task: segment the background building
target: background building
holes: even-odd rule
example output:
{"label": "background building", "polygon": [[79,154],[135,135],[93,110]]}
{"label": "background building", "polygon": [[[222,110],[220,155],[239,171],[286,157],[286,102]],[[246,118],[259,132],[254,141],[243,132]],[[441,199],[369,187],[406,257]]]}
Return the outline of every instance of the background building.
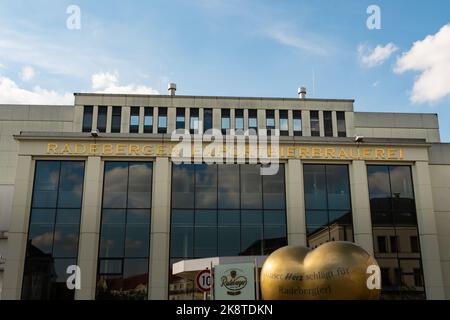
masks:
{"label": "background building", "polygon": [[[174,274],[173,264],[200,258],[235,257],[242,259],[263,257],[279,247],[288,244],[315,247],[327,241],[354,241],[376,257],[382,269],[384,298],[433,299],[450,299],[450,144],[440,143],[438,120],[436,114],[354,113],[352,100],[267,98],[92,94],[75,94],[75,106],[0,105],[0,254],[6,258],[6,264],[0,264],[1,299],[113,299],[182,299],[201,298],[192,282],[192,270]],[[194,134],[202,134],[212,127],[232,135],[234,130],[280,130],[280,169],[275,176],[260,176],[260,164],[173,164],[171,160],[172,141],[170,133],[177,129],[184,129]],[[81,290],[71,291],[66,288],[66,267],[78,264],[82,271]]]}

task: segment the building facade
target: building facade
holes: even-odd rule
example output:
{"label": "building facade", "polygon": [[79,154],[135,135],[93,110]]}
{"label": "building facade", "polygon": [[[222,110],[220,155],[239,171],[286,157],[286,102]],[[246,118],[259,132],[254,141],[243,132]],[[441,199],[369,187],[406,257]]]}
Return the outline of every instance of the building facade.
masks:
{"label": "building facade", "polygon": [[[314,248],[328,241],[353,241],[375,256],[381,269],[384,299],[450,299],[450,144],[440,143],[438,115],[354,112],[353,100],[268,98],[143,95],[75,94],[75,106],[0,105],[0,253],[4,259],[0,266],[1,299],[200,299],[204,297],[195,287],[193,279],[200,266],[224,259],[231,261],[264,261],[264,257],[283,245],[304,245]],[[270,175],[260,174],[267,164],[263,161],[236,160],[214,163],[201,150],[211,142],[211,128],[227,137],[244,136],[244,156],[260,150],[251,148],[252,137],[276,136],[277,145],[270,143],[269,153],[279,159],[278,170]],[[191,134],[190,153],[180,165],[174,156],[178,141],[171,136],[176,129]],[[76,291],[66,287],[70,266],[79,266],[81,285]],[[236,148],[233,139],[231,146],[223,142],[221,159],[230,154],[234,160]]]}

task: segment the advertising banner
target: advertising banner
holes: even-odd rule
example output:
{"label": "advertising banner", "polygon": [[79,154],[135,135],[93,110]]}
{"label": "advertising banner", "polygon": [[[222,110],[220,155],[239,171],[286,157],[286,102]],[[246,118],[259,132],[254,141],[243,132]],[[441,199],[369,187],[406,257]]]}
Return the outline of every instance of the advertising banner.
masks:
{"label": "advertising banner", "polygon": [[239,264],[217,265],[214,270],[214,296],[215,300],[255,300],[255,265],[252,263],[246,263],[244,264]]}

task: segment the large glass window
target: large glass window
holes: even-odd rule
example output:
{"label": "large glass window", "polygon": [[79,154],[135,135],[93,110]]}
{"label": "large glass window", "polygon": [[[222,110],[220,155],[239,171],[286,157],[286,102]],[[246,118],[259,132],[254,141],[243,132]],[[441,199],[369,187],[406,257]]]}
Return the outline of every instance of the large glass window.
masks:
{"label": "large glass window", "polygon": [[319,112],[317,111],[310,111],[310,120],[311,132],[311,136],[320,136],[320,127],[319,116]]}
{"label": "large glass window", "polygon": [[375,257],[382,269],[384,269],[386,281],[382,282],[382,299],[424,299],[425,296],[418,229],[416,215],[415,200],[410,166],[371,165],[367,167],[373,232]]}
{"label": "large glass window", "polygon": [[145,107],[144,110],[144,133],[153,133],[153,108],[151,107]]}
{"label": "large glass window", "polygon": [[324,124],[325,136],[328,137],[332,137],[333,135],[332,115],[332,112],[330,111],[325,111],[323,112],[324,118]]}
{"label": "large glass window", "polygon": [[112,113],[111,132],[114,133],[120,133],[121,129],[121,107],[116,106],[112,108]]}
{"label": "large glass window", "polygon": [[185,115],[186,109],[184,108],[176,108],[176,129],[185,129]]}
{"label": "large glass window", "polygon": [[93,114],[93,107],[91,106],[84,106],[83,115],[83,119],[82,132],[91,132],[92,128]]}
{"label": "large glass window", "polygon": [[106,106],[99,106],[98,109],[97,130],[98,128],[99,132],[106,132],[107,120],[107,111],[108,107]]}
{"label": "large glass window", "polygon": [[22,289],[22,299],[29,300],[49,299],[53,300],[57,299],[70,300],[74,299],[74,291],[67,288],[66,282],[69,275],[65,272],[70,265],[77,265],[78,253],[78,244],[81,212],[84,176],[84,161],[36,161],[35,176],[31,208],[29,229]]}
{"label": "large glass window", "polygon": [[301,111],[297,110],[293,111],[293,126],[294,136],[302,136],[302,120]]}
{"label": "large glass window", "polygon": [[147,298],[148,282],[148,270],[151,204],[152,192],[152,162],[105,162],[102,213],[97,282],[97,299],[130,299],[134,300]]}
{"label": "large glass window", "polygon": [[337,114],[337,121],[338,137],[346,137],[346,127],[345,112],[338,111]]}
{"label": "large glass window", "polygon": [[130,127],[129,129],[130,133],[138,133],[139,131],[140,113],[140,108],[138,107],[131,107],[130,110]]}
{"label": "large glass window", "polygon": [[167,133],[167,108],[165,107],[159,107],[158,110],[158,133],[163,134]]}
{"label": "large glass window", "polygon": [[[285,201],[284,167],[281,163],[278,173],[272,176],[261,176],[260,171],[260,165],[239,164],[216,165],[196,164],[184,164],[172,166],[172,202],[170,254],[171,258],[171,265],[179,260],[221,256],[258,255],[265,255],[287,244]],[[184,290],[190,290],[191,298],[197,294],[193,286],[183,282],[181,278],[170,275],[170,297],[175,298],[181,294],[174,289],[174,285],[181,286]],[[186,291],[181,296],[186,297]]]}
{"label": "large glass window", "polygon": [[308,246],[314,248],[328,241],[353,241],[353,230],[351,200],[349,184],[348,165],[332,165],[304,164],[304,184],[307,236]]}

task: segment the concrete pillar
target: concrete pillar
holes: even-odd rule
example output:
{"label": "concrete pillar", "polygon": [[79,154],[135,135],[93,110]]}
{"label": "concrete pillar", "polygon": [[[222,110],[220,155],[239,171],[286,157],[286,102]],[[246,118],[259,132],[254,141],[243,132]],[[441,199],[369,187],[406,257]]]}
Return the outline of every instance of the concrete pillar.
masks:
{"label": "concrete pillar", "polygon": [[171,163],[168,158],[156,158],[153,169],[153,184],[152,207],[150,245],[151,245],[149,267],[149,299],[154,300],[166,300],[168,297],[168,278],[169,262],[170,236],[171,180]]}
{"label": "concrete pillar", "polygon": [[98,125],[97,127],[98,121],[98,106],[93,106],[93,110],[92,125],[92,130],[98,129]]}
{"label": "concrete pillar", "polygon": [[259,133],[260,131],[261,130],[265,130],[266,128],[266,110],[262,110],[258,109],[257,112],[258,131]]}
{"label": "concrete pillar", "polygon": [[338,133],[337,120],[337,115],[336,111],[332,111],[332,123],[333,137],[338,137]]}
{"label": "concrete pillar", "polygon": [[290,245],[300,245],[307,246],[306,235],[305,208],[304,197],[303,167],[301,161],[296,159],[290,159],[285,166],[286,194],[288,243]]}
{"label": "concrete pillar", "polygon": [[302,115],[301,113],[302,119],[302,135],[305,136],[311,136],[311,132],[310,115],[310,111],[308,111],[302,110]]}
{"label": "concrete pillar", "polygon": [[432,193],[430,174],[428,162],[424,162],[418,161],[413,168],[413,177],[416,205],[417,218],[419,233],[421,250],[422,262],[425,284],[426,295],[428,300],[445,299],[445,294],[442,274],[440,253]]}
{"label": "concrete pillar", "polygon": [[112,106],[108,106],[107,109],[107,116],[106,129],[106,133],[111,133],[112,117]]}
{"label": "concrete pillar", "polygon": [[170,134],[175,130],[176,126],[176,108],[170,107],[168,108],[167,117],[167,133]]}
{"label": "concrete pillar", "polygon": [[355,131],[354,124],[354,113],[352,112],[345,112],[345,117],[346,127],[347,137],[354,137],[356,133]]}
{"label": "concrete pillar", "polygon": [[140,107],[139,110],[139,128],[138,132],[142,134],[143,132],[144,134],[144,123],[145,111],[144,107]]}
{"label": "concrete pillar", "polygon": [[153,133],[157,133],[158,131],[158,107],[154,107],[153,110]]}
{"label": "concrete pillar", "polygon": [[244,131],[247,131],[249,126],[249,111],[248,109],[244,109],[243,116],[244,114]]}
{"label": "concrete pillar", "polygon": [[288,124],[289,136],[294,136],[293,119],[293,110],[288,110]]}
{"label": "concrete pillar", "polygon": [[374,254],[373,239],[370,205],[367,172],[365,162],[360,160],[355,160],[349,167],[349,174],[351,195],[352,207],[352,213],[354,233],[354,241],[372,255]]}
{"label": "concrete pillar", "polygon": [[213,128],[220,130],[221,130],[221,109],[213,109]]}
{"label": "concrete pillar", "polygon": [[233,108],[231,109],[230,110],[230,129],[235,129],[235,109]]}
{"label": "concrete pillar", "polygon": [[320,137],[324,137],[325,135],[324,122],[324,118],[323,111],[319,111],[318,114],[319,112],[319,123],[320,133]]}
{"label": "concrete pillar", "polygon": [[101,210],[103,175],[103,168],[101,158],[97,156],[92,156],[86,161],[84,187],[83,192],[83,199],[81,220],[80,229],[78,257],[78,264],[81,270],[81,290],[76,290],[75,295],[76,300],[95,300],[97,268],[99,237],[100,232]]}
{"label": "concrete pillar", "polygon": [[275,129],[278,129],[279,131],[280,127],[280,120],[279,111],[277,108],[274,113],[275,125]]}
{"label": "concrete pillar", "polygon": [[8,245],[5,268],[3,279],[2,300],[19,300],[21,297],[21,292],[23,276],[28,231],[34,172],[32,156],[18,156],[13,201],[11,223],[8,235]]}
{"label": "concrete pillar", "polygon": [[130,117],[130,107],[122,107],[121,110],[121,133],[129,133]]}

